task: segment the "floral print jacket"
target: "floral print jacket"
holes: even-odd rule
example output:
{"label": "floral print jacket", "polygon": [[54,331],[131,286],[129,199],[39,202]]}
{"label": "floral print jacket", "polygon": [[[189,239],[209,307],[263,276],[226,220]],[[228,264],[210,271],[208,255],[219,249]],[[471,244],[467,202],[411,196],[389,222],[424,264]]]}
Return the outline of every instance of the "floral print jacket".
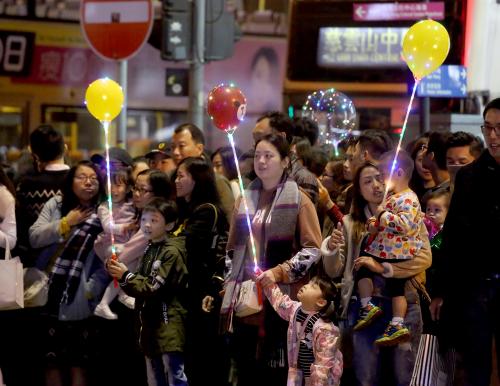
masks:
{"label": "floral print jacket", "polygon": [[[311,367],[311,375],[309,379],[305,379],[305,386],[334,386],[339,385],[343,369],[343,363],[342,354],[339,349],[339,329],[332,323],[325,322],[320,317],[313,326],[313,351],[315,360]],[[289,368],[287,386],[302,386],[304,381],[302,375],[302,371],[297,368],[298,355],[300,343],[298,333],[300,327],[296,320],[297,311],[301,306],[300,302],[291,300],[289,296],[282,293],[278,286],[275,284],[264,289],[266,295],[273,307],[283,319],[289,321],[289,325],[287,334],[288,350],[288,358]]]}

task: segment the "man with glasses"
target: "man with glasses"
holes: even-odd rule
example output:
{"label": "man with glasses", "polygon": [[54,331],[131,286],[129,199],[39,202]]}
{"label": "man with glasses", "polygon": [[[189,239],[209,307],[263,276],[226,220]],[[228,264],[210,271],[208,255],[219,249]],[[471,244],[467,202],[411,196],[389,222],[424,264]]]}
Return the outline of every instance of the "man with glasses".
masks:
{"label": "man with glasses", "polygon": [[[497,242],[500,232],[500,97],[489,102],[483,113],[484,123],[482,127],[487,149],[481,154],[477,160],[461,168],[457,173],[454,191],[443,231],[442,251],[444,258],[442,277],[444,290],[442,308],[437,303],[431,311],[434,319],[440,319],[443,332],[443,344],[455,347],[460,358],[457,368],[462,370],[456,374],[456,384],[463,385],[486,386],[490,384],[492,368],[492,344],[495,337],[497,354],[497,369],[500,356],[499,348],[500,328],[500,254]],[[492,376],[499,378],[498,373]]]}

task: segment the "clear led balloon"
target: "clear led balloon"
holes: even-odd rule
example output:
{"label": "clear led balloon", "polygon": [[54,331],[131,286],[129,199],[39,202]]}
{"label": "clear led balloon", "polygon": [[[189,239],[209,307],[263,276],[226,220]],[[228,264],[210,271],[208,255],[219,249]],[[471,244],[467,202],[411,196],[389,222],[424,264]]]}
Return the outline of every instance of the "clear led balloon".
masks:
{"label": "clear led balloon", "polygon": [[333,89],[315,91],[307,97],[306,101],[302,109],[303,115],[317,122],[319,129],[319,143],[323,145],[332,145],[335,149],[336,154],[338,155],[337,147],[339,142],[350,134],[356,126],[356,110],[354,104],[350,98],[344,94]]}

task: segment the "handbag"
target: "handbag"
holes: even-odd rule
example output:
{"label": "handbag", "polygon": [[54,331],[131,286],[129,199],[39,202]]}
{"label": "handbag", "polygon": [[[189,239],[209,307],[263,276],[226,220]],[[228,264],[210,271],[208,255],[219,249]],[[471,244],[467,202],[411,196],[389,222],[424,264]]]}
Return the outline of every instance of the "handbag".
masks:
{"label": "handbag", "polygon": [[22,262],[20,261],[19,257],[12,257],[8,240],[6,237],[5,260],[0,260],[0,310],[11,310],[25,307],[24,306],[23,268]]}
{"label": "handbag", "polygon": [[414,368],[411,379],[410,386],[448,386],[452,385],[453,381],[455,354],[453,350],[449,350],[443,357],[439,351],[438,338],[434,335],[426,334],[422,334],[420,340]]}
{"label": "handbag", "polygon": [[51,272],[53,266],[57,258],[65,247],[65,243],[61,243],[55,250],[50,257],[44,270],[41,270],[35,267],[29,267],[24,269],[24,308],[35,307],[41,307],[46,305],[48,301],[49,287],[49,276],[48,272]]}
{"label": "handbag", "polygon": [[38,307],[45,306],[48,300],[49,284],[49,277],[46,272],[42,271],[35,267],[24,268],[24,307]]}
{"label": "handbag", "polygon": [[253,280],[249,279],[241,283],[237,300],[234,308],[236,317],[245,317],[259,312],[263,309],[262,295],[261,295],[257,285]]}

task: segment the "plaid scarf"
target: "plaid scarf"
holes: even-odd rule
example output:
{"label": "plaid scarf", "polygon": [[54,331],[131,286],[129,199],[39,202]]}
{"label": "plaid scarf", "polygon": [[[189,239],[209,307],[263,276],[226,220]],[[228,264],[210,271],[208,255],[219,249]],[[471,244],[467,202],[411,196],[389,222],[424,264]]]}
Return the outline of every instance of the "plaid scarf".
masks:
{"label": "plaid scarf", "polygon": [[80,277],[84,268],[87,258],[93,251],[94,242],[98,234],[102,232],[102,226],[96,213],[94,213],[84,222],[76,226],[71,232],[62,250],[57,250],[60,254],[57,258],[51,271],[49,287],[49,303],[58,307],[61,303],[70,304],[73,302],[77,290],[80,284]]}
{"label": "plaid scarf", "polygon": [[[272,215],[271,221],[266,221],[264,238],[261,242],[265,249],[263,254],[265,261],[259,262],[259,267],[263,270],[274,267],[293,256],[293,245],[295,238],[296,226],[300,204],[300,192],[296,183],[291,180],[283,180],[278,186],[270,211]],[[221,332],[232,332],[232,320],[234,309],[244,275],[245,269],[246,256],[251,256],[249,238],[244,205],[241,201],[234,225],[236,234],[240,236],[236,239],[232,262],[232,271],[225,285],[225,292],[221,312],[220,328]],[[259,200],[262,185],[260,180],[256,178],[245,191],[248,205],[250,218],[253,219]]]}

